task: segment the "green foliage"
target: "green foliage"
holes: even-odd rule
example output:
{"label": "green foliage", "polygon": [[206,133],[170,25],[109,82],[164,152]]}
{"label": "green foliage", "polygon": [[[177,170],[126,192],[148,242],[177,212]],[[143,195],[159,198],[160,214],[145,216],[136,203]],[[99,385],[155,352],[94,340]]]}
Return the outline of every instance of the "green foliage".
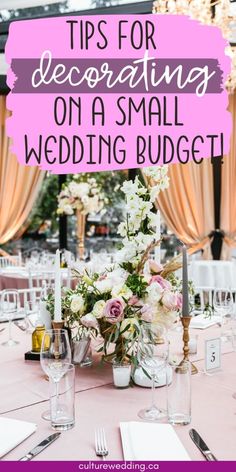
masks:
{"label": "green foliage", "polygon": [[148,286],[147,282],[144,280],[143,276],[135,273],[131,274],[130,274],[127,279],[126,284],[132,291],[136,295],[140,298],[141,298],[145,295],[147,286]]}

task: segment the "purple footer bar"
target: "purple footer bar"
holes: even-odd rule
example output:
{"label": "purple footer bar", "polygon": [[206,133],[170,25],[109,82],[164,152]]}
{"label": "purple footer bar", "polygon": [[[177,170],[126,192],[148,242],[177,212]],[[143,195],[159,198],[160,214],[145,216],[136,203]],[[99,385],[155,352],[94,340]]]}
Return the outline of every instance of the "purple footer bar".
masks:
{"label": "purple footer bar", "polygon": [[0,471],[14,472],[12,470],[40,472],[45,472],[55,470],[58,472],[69,472],[92,471],[100,470],[101,471],[138,471],[142,472],[151,471],[156,471],[171,472],[175,471],[182,472],[198,472],[202,470],[205,471],[225,471],[226,468],[228,472],[235,471],[235,461],[209,462],[202,461],[180,462],[168,461],[170,462],[138,461],[80,461],[76,462],[72,461],[53,461],[11,462],[7,462],[1,461]]}

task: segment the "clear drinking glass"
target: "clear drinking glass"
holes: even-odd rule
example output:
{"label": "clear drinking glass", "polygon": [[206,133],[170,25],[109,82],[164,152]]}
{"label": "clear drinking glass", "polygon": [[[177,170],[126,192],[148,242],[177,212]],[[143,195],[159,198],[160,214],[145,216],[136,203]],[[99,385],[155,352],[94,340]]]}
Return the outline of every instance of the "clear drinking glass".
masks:
{"label": "clear drinking glass", "polygon": [[229,290],[215,290],[214,292],[213,301],[213,305],[215,313],[221,317],[221,326],[223,327],[222,332],[222,337],[227,337],[228,333],[230,329],[230,322],[233,312],[233,296],[231,291]]}
{"label": "clear drinking glass", "polygon": [[[151,397],[151,405],[147,408],[139,411],[138,416],[143,419],[149,421],[158,421],[163,419],[167,414],[166,410],[158,406],[155,399],[156,387],[166,385],[168,376],[167,369],[168,352],[169,344],[167,339],[163,332],[159,335],[155,335],[150,332],[151,337],[153,338],[152,341],[142,343],[140,347],[138,355],[139,365],[150,379],[152,380]],[[149,336],[146,338],[150,340]]]}
{"label": "clear drinking glass", "polygon": [[[57,402],[59,405],[59,383],[61,379],[66,372],[71,362],[71,351],[69,339],[67,331],[64,329],[54,329],[45,331],[44,337],[42,343],[40,355],[40,360],[41,366],[46,375],[55,383]],[[42,413],[42,417],[47,420],[51,419],[49,411]]]}
{"label": "clear drinking glass", "polygon": [[3,314],[8,320],[8,340],[2,343],[2,345],[8,347],[12,347],[20,343],[12,338],[12,322],[14,317],[17,313],[20,308],[20,301],[19,294],[17,290],[4,290],[1,295],[1,299],[0,302],[1,306],[1,310]]}
{"label": "clear drinking glass", "polygon": [[66,371],[61,378],[59,384],[50,377],[50,409],[51,425],[54,430],[66,430],[70,429],[74,426],[75,422],[75,411],[74,407],[75,391],[75,368],[73,364],[68,364],[66,367]]}
{"label": "clear drinking glass", "polygon": [[123,363],[118,360],[114,360],[113,363],[112,367],[113,371],[113,378],[114,386],[117,388],[121,389],[128,388],[130,384],[131,372],[131,364]]}
{"label": "clear drinking glass", "polygon": [[25,320],[27,325],[27,332],[28,332],[32,333],[35,328],[39,323],[40,319],[39,312],[39,306],[40,298],[36,297],[33,301],[29,300],[26,302],[24,307],[26,318],[25,316]]}
{"label": "clear drinking glass", "polygon": [[169,366],[172,370],[172,374],[168,382],[167,391],[167,402],[168,420],[171,424],[176,425],[188,425],[191,421],[191,363],[188,361],[183,361],[178,365],[170,363]]}

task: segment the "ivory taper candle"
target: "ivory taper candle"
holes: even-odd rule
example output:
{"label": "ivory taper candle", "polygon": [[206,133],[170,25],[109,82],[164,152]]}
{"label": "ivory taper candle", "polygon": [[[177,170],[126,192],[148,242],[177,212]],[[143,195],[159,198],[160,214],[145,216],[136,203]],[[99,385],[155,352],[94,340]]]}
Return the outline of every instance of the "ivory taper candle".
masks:
{"label": "ivory taper candle", "polygon": [[[156,234],[156,241],[160,240],[161,236],[161,231],[160,216],[160,212],[158,208],[157,213],[157,217]],[[161,260],[161,252],[160,243],[159,245],[155,247],[155,260],[157,264],[160,264]]]}
{"label": "ivory taper candle", "polygon": [[61,321],[61,279],[60,260],[60,253],[59,248],[56,252],[55,265],[55,293],[54,312],[54,321]]}

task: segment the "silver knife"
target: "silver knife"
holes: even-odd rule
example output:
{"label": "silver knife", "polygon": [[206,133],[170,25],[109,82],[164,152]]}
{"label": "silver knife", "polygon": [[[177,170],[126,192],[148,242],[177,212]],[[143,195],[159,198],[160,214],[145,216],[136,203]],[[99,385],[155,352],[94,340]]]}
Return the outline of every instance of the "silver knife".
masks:
{"label": "silver knife", "polygon": [[190,437],[201,452],[203,454],[207,461],[217,461],[216,457],[211,452],[206,444],[199,434],[195,429],[191,429],[189,432]]}
{"label": "silver knife", "polygon": [[58,432],[51,435],[40,443],[28,453],[26,455],[19,459],[19,461],[29,461],[37,455],[46,448],[58,438],[61,434],[62,433]]}

